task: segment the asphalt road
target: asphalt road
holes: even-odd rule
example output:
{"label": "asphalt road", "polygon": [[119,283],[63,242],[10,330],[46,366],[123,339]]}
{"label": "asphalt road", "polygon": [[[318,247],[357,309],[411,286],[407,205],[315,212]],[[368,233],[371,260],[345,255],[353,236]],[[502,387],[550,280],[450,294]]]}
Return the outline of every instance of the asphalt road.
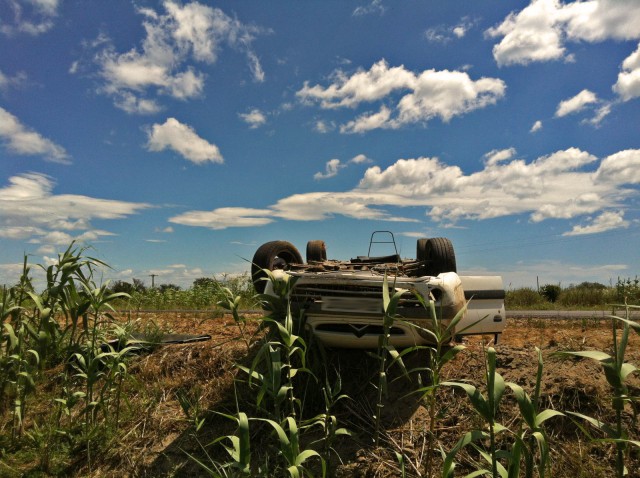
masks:
{"label": "asphalt road", "polygon": [[[572,319],[595,318],[606,318],[611,315],[611,311],[590,311],[586,310],[580,311],[554,310],[507,310],[506,311],[507,318],[534,318],[557,319]],[[640,319],[640,309],[631,309],[630,314],[630,318],[636,320]],[[615,312],[618,317],[625,317],[625,311],[621,308]]]}

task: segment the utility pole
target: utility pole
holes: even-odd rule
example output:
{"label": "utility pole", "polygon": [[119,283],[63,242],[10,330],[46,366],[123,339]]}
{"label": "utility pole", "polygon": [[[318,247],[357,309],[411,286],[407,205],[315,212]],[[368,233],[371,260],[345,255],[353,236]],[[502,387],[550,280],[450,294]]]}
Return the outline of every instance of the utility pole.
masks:
{"label": "utility pole", "polygon": [[154,274],[150,274],[151,280],[152,280],[151,287],[151,288],[155,288],[155,277],[158,275]]}

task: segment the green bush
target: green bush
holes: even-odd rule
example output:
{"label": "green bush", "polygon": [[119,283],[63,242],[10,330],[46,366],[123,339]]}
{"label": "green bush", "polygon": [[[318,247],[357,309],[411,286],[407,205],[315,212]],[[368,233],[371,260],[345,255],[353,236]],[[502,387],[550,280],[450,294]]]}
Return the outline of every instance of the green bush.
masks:
{"label": "green bush", "polygon": [[540,289],[540,293],[548,302],[555,303],[559,298],[562,291],[561,287],[558,285],[549,284],[543,285]]}

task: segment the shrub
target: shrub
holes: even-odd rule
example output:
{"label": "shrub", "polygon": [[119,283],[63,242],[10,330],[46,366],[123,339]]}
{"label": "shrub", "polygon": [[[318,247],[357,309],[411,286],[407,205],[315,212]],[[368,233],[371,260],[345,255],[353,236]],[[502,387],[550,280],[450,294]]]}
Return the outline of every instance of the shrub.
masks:
{"label": "shrub", "polygon": [[562,291],[561,287],[558,285],[548,284],[540,287],[540,293],[548,302],[555,303],[558,299]]}

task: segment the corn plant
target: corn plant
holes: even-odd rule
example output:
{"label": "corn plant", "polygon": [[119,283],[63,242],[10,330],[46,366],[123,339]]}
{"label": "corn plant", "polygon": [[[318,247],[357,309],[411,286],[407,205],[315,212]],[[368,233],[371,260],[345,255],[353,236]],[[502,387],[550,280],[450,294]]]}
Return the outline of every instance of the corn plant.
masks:
{"label": "corn plant", "polygon": [[234,435],[221,436],[213,440],[209,445],[213,445],[218,444],[222,445],[231,460],[224,463],[221,463],[213,458],[196,437],[196,439],[207,460],[207,463],[203,460],[187,452],[184,453],[193,461],[197,464],[210,476],[214,478],[252,476],[251,471],[251,452],[249,426],[249,417],[243,412],[239,412],[235,415],[231,415],[219,412],[214,413],[237,423],[237,427]]}
{"label": "corn plant", "polygon": [[[518,404],[521,416],[528,428],[516,433],[516,447],[520,448],[525,458],[525,478],[532,478],[536,467],[540,478],[544,478],[549,456],[549,441],[542,424],[547,420],[556,416],[565,416],[562,412],[550,409],[542,410],[538,409],[543,370],[543,362],[541,350],[536,347],[538,363],[534,393],[532,398],[517,384],[510,382],[506,384],[512,391]],[[515,476],[519,476],[519,460],[514,456],[511,473]],[[540,451],[537,466],[535,462],[536,448]]]}
{"label": "corn plant", "polygon": [[7,345],[6,352],[1,361],[2,369],[3,390],[12,402],[12,437],[14,438],[23,433],[23,423],[26,411],[27,396],[36,390],[35,379],[40,361],[39,353],[35,350],[25,348],[27,326],[21,322],[17,331],[13,329],[10,323],[5,323],[4,328]]}
{"label": "corn plant", "polygon": [[26,408],[27,396],[35,391],[35,379],[38,373],[40,362],[40,355],[36,349],[32,347],[29,338],[35,334],[33,327],[25,317],[26,306],[25,302],[33,289],[29,275],[30,269],[25,255],[23,266],[23,270],[17,286],[8,289],[3,286],[2,299],[0,306],[0,318],[3,324],[1,339],[4,351],[0,356],[0,389],[10,404],[12,412],[12,438],[22,434]]}
{"label": "corn plant", "polygon": [[265,271],[272,282],[276,296],[262,295],[263,299],[268,304],[271,311],[270,315],[261,319],[261,326],[270,329],[263,344],[258,351],[250,368],[242,366],[237,366],[249,375],[249,385],[258,382],[260,387],[256,399],[256,405],[260,408],[265,398],[273,408],[272,417],[280,421],[287,416],[299,417],[301,405],[300,399],[296,396],[294,386],[294,378],[299,374],[306,374],[314,378],[312,373],[306,366],[307,345],[303,337],[294,333],[295,325],[288,298],[295,281],[287,275],[284,279],[275,279],[270,271]]}
{"label": "corn plant", "polygon": [[[345,394],[341,394],[342,383],[339,373],[333,385],[331,385],[327,377],[325,380],[325,384],[322,388],[322,393],[324,401],[324,412],[317,415],[305,423],[305,428],[320,428],[322,432],[322,439],[317,441],[322,441],[322,457],[326,465],[329,476],[332,476],[331,457],[333,453],[339,457],[338,453],[334,448],[335,441],[340,436],[351,436],[351,431],[343,427],[339,427],[337,418],[334,414],[334,408],[339,401],[351,398]],[[314,441],[312,444],[318,443]]]}
{"label": "corn plant", "polygon": [[[93,306],[95,311],[95,301],[91,300],[87,286],[92,283],[93,272],[97,266],[108,266],[102,261],[84,255],[86,248],[76,249],[73,241],[66,251],[58,256],[58,261],[54,264],[47,267],[39,266],[44,270],[46,279],[46,287],[43,293],[27,292],[35,307],[33,334],[43,367],[50,359],[56,360],[55,355],[60,353],[63,347],[62,341],[68,333],[72,345],[79,318],[83,317],[83,327],[86,332],[88,328],[85,312]],[[57,316],[59,313],[63,315],[65,320],[64,327],[60,323]],[[76,289],[76,281],[82,285],[82,289]]]}
{"label": "corn plant", "polygon": [[204,424],[205,420],[203,416],[203,411],[201,405],[202,396],[200,387],[197,386],[189,390],[178,390],[175,394],[181,408],[188,420],[192,422],[196,434],[201,429]]}
{"label": "corn plant", "polygon": [[[629,397],[629,392],[626,380],[630,375],[638,371],[637,366],[624,361],[630,332],[633,328],[640,335],[640,324],[629,319],[629,312],[631,308],[640,308],[640,307],[623,304],[626,312],[625,317],[611,315],[613,346],[613,356],[600,351],[577,351],[557,352],[561,356],[572,356],[582,358],[588,358],[599,362],[602,367],[605,377],[612,390],[612,408],[615,413],[615,424],[612,426],[594,418],[577,412],[566,412],[574,416],[584,420],[596,429],[605,434],[606,438],[593,441],[616,444],[616,476],[620,478],[627,474],[625,463],[625,456],[630,446],[640,448],[640,441],[630,439],[628,431],[624,427],[622,415],[626,403],[633,407],[635,416],[638,398]],[[592,437],[584,428],[580,427],[588,437]],[[620,336],[618,334],[618,329],[621,325],[622,329]]]}
{"label": "corn plant", "polygon": [[322,470],[322,477],[326,476],[326,463],[320,454],[316,451],[312,449],[301,449],[300,440],[300,431],[293,417],[287,417],[282,423],[278,423],[273,420],[257,418],[253,420],[265,421],[271,426],[277,435],[279,448],[279,454],[285,459],[288,473],[291,478],[298,478],[308,473],[305,463],[311,458],[316,457],[320,459]]}
{"label": "corn plant", "polygon": [[380,435],[382,424],[382,411],[384,407],[384,400],[388,394],[388,371],[394,364],[398,364],[401,368],[405,376],[409,376],[402,358],[408,351],[398,352],[390,342],[391,329],[397,316],[397,308],[403,294],[408,291],[404,289],[395,289],[394,295],[390,295],[388,280],[386,274],[383,279],[382,293],[383,303],[383,314],[382,318],[383,332],[378,338],[378,344],[377,355],[374,356],[379,362],[376,387],[377,391],[377,396],[374,420],[375,420],[373,441],[376,446],[379,446]]}
{"label": "corn plant", "polygon": [[237,327],[240,333],[242,339],[246,346],[248,352],[250,351],[251,343],[251,337],[248,336],[247,329],[246,318],[242,315],[240,315],[239,310],[242,299],[241,295],[234,295],[234,293],[229,287],[221,287],[221,291],[223,295],[223,299],[217,302],[218,305],[230,311]]}
{"label": "corn plant", "polygon": [[[457,382],[445,382],[441,385],[457,387],[464,390],[476,412],[486,422],[487,428],[468,431],[447,454],[442,453],[444,458],[442,478],[451,478],[456,465],[454,461],[456,454],[463,448],[471,444],[490,466],[490,469],[480,468],[466,477],[486,475],[496,478],[518,478],[521,474],[521,460],[525,462],[525,478],[532,478],[537,467],[539,477],[544,478],[546,472],[549,455],[548,437],[542,425],[550,418],[563,415],[563,413],[553,410],[539,410],[538,405],[542,381],[543,365],[541,351],[537,349],[538,363],[533,399],[517,384],[505,381],[496,370],[496,351],[492,348],[487,348],[485,355],[485,375],[487,390],[486,398],[474,385]],[[511,389],[518,404],[522,420],[526,426],[524,430],[521,422],[518,431],[514,432],[497,421],[500,402],[507,386]],[[498,449],[497,438],[500,434],[513,436],[513,442],[505,449]],[[484,441],[490,442],[488,451],[477,444]],[[536,464],[535,455],[540,455]]]}
{"label": "corn plant", "polygon": [[476,412],[487,423],[488,433],[483,430],[477,430],[467,433],[463,438],[446,457],[443,469],[443,477],[453,476],[453,457],[461,448],[482,438],[489,437],[489,454],[478,448],[479,452],[491,466],[490,470],[478,470],[478,474],[488,474],[494,478],[506,476],[507,472],[503,465],[498,461],[498,453],[496,441],[496,435],[507,429],[497,421],[500,401],[505,391],[505,382],[503,378],[496,370],[496,351],[491,347],[486,350],[485,373],[487,392],[486,397],[473,385],[460,382],[443,382],[442,385],[452,387],[461,388],[467,395]]}
{"label": "corn plant", "polygon": [[459,344],[452,346],[450,345],[456,331],[457,326],[464,316],[466,309],[466,305],[447,323],[442,322],[437,313],[434,300],[425,301],[421,295],[416,293],[416,297],[429,312],[432,327],[424,328],[412,322],[405,322],[409,325],[419,330],[421,334],[430,337],[430,345],[426,347],[414,347],[413,350],[426,349],[429,359],[429,366],[417,371],[427,373],[429,380],[428,384],[417,389],[415,393],[421,394],[429,415],[429,427],[427,437],[427,453],[425,466],[428,476],[433,476],[433,454],[437,440],[436,422],[437,404],[437,392],[441,385],[441,373],[443,367],[465,349],[464,345]]}

